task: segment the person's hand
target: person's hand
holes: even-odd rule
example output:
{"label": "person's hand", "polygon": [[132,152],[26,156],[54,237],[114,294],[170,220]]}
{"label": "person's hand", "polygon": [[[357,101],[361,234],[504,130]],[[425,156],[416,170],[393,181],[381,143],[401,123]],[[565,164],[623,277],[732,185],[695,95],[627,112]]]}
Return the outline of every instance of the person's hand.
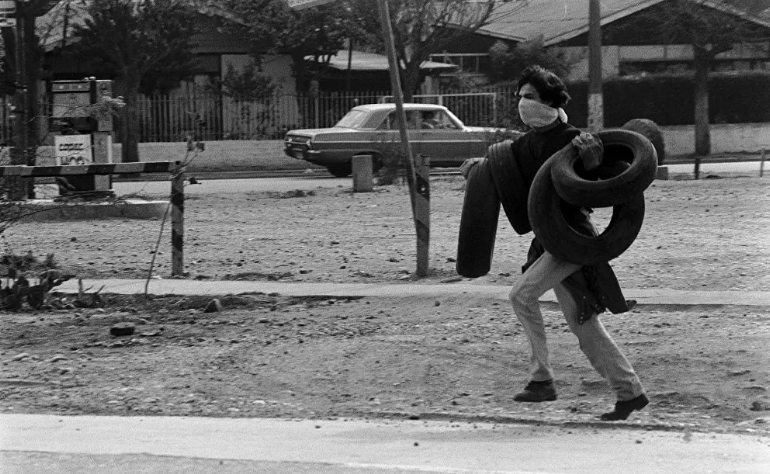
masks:
{"label": "person's hand", "polygon": [[572,140],[572,144],[576,148],[586,170],[591,170],[596,168],[601,164],[603,155],[604,147],[602,142],[590,133],[582,132]]}
{"label": "person's hand", "polygon": [[462,176],[467,179],[471,169],[479,162],[485,158],[478,157],[474,158],[470,158],[465,160],[460,166],[459,170]]}

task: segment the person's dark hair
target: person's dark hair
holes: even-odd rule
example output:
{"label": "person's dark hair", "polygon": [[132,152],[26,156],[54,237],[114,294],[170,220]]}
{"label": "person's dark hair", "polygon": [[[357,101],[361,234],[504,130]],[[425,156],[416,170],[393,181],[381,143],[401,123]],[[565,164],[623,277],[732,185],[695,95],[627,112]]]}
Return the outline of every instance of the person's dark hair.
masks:
{"label": "person's dark hair", "polygon": [[538,65],[533,65],[524,69],[518,82],[517,93],[526,84],[531,84],[538,92],[543,101],[550,102],[555,109],[564,106],[571,98],[567,91],[567,88],[563,81],[554,73]]}

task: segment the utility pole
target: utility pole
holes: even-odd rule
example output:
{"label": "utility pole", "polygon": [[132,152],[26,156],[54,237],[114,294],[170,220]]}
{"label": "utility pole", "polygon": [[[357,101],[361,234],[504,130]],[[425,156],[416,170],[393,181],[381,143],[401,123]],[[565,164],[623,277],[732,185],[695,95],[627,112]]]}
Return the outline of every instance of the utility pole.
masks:
{"label": "utility pole", "polygon": [[602,52],[601,23],[600,0],[589,0],[589,27],[588,38],[589,72],[588,107],[588,130],[593,133],[600,131],[604,126],[602,84]]}
{"label": "utility pole", "polygon": [[[429,268],[429,186],[427,167],[423,161],[417,170],[408,138],[406,116],[403,105],[403,93],[401,85],[389,9],[387,0],[378,0],[384,39],[389,61],[389,67],[392,89],[399,125],[399,130],[403,152],[406,158],[407,175],[413,214],[417,237],[417,256],[416,275],[420,277],[427,276]],[[420,157],[422,161],[426,157]]]}
{"label": "utility pole", "polygon": [[[25,51],[26,3],[17,1],[15,15],[15,91],[13,101],[13,119],[10,155],[11,165],[27,165],[27,156],[28,150],[26,126],[28,120],[26,102],[27,83],[26,76]],[[20,201],[26,199],[26,188],[24,179],[19,177],[10,177],[6,179],[7,193],[7,199],[11,201]]]}

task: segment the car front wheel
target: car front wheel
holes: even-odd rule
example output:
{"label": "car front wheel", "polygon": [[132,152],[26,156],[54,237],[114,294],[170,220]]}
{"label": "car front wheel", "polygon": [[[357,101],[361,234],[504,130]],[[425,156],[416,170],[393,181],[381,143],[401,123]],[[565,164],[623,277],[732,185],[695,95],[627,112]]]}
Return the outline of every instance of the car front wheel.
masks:
{"label": "car front wheel", "polygon": [[328,171],[335,177],[346,177],[352,175],[352,162],[343,163],[330,165],[326,166]]}

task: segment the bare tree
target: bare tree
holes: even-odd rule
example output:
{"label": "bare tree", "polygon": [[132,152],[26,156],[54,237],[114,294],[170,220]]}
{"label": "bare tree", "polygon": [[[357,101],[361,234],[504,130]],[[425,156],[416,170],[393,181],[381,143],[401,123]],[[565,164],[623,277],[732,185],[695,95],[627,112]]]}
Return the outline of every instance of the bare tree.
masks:
{"label": "bare tree", "polygon": [[[396,52],[400,65],[400,74],[403,85],[405,100],[410,101],[422,81],[421,66],[433,54],[441,52],[448,46],[477,31],[494,20],[499,20],[496,8],[501,2],[493,0],[468,1],[464,0],[389,0],[390,13]],[[348,0],[350,7],[365,25],[367,31],[379,31],[380,27],[377,5],[377,0]],[[506,8],[506,14],[514,13],[518,8]],[[526,6],[527,1],[519,1],[520,6]]]}

